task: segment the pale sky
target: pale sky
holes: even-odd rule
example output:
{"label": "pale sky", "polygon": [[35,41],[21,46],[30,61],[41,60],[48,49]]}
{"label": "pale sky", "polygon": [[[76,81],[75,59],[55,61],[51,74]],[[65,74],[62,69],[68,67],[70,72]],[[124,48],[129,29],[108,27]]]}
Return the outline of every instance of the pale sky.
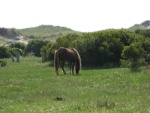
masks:
{"label": "pale sky", "polygon": [[67,27],[77,31],[88,32],[97,31],[112,28],[118,29],[123,28],[128,28],[134,25],[135,24],[139,24],[144,21],[146,20],[150,20],[150,5],[149,0],[0,0],[0,27],[11,28],[18,28],[16,29],[34,27],[41,25],[50,25]]}

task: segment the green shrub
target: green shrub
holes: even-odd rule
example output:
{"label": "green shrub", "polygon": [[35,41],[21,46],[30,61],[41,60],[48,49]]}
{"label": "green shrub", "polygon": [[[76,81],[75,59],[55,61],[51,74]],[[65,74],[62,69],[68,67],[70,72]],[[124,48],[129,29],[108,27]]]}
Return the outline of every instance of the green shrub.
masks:
{"label": "green shrub", "polygon": [[134,71],[139,71],[139,67],[143,65],[144,65],[145,61],[144,60],[145,52],[140,43],[133,43],[129,46],[125,46],[123,50],[121,56],[122,54],[123,59],[124,58],[126,59],[120,60],[123,67],[125,66],[126,67],[130,68],[130,70],[136,72]]}
{"label": "green shrub", "polygon": [[0,58],[9,58],[10,56],[10,52],[8,47],[4,46],[0,46]]}
{"label": "green shrub", "polygon": [[2,67],[6,66],[7,62],[5,59],[0,59],[0,66]]}

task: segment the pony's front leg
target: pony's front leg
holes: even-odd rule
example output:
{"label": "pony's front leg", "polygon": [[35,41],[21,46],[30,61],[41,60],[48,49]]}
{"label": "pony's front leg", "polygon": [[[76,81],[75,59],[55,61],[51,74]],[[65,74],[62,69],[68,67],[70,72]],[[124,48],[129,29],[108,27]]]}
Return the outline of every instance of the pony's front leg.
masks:
{"label": "pony's front leg", "polygon": [[62,62],[61,64],[61,68],[62,68],[64,74],[66,75],[66,73],[64,69],[64,63],[66,62]]}
{"label": "pony's front leg", "polygon": [[74,69],[75,63],[73,61],[71,64],[71,70],[73,76],[74,74]]}
{"label": "pony's front leg", "polygon": [[74,64],[71,62],[69,63],[70,75],[74,74],[73,73],[72,66]]}
{"label": "pony's front leg", "polygon": [[72,73],[71,70],[72,72],[71,65],[72,65],[70,61],[69,66],[70,72],[70,76]]}

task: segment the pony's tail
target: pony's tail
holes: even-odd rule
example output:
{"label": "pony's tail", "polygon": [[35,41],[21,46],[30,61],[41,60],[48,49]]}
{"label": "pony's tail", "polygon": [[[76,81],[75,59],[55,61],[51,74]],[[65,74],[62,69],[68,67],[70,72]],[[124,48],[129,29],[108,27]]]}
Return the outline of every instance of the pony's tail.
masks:
{"label": "pony's tail", "polygon": [[79,72],[81,69],[81,58],[78,52],[74,47],[73,49],[76,53],[77,54],[77,58],[75,67],[76,71],[76,74],[79,74]]}
{"label": "pony's tail", "polygon": [[59,62],[58,51],[55,51],[54,60],[54,65],[56,74],[58,75],[58,70]]}

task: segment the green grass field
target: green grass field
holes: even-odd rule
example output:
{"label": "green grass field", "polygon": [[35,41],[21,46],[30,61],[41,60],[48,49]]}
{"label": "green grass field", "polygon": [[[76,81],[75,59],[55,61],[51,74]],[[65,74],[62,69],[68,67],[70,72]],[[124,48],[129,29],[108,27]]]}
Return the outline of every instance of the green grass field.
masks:
{"label": "green grass field", "polygon": [[[11,62],[11,59],[7,59],[7,67],[0,67],[0,113],[31,113],[29,112],[38,113],[74,113],[91,113],[89,112],[96,113],[150,113],[150,67],[144,67],[141,72],[137,73],[130,73],[127,69],[123,68],[105,69],[95,69],[81,70],[81,74],[73,76],[68,74],[64,76],[60,69],[59,70],[60,75],[58,76],[55,75],[53,67],[48,66],[49,63],[41,63],[41,59],[33,57],[27,58],[22,57],[20,62]],[[69,70],[66,71],[69,73]]]}

